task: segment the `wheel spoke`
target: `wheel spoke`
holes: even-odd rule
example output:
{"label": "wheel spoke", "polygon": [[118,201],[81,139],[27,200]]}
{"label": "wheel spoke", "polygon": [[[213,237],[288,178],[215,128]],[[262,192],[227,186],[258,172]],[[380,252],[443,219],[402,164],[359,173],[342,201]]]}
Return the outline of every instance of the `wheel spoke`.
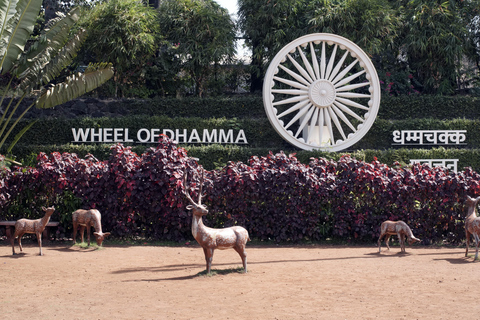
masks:
{"label": "wheel spoke", "polygon": [[[312,142],[313,134],[314,131],[317,126],[319,109],[317,108],[315,108],[314,113],[310,120],[310,126],[308,132],[308,143]],[[318,141],[321,142],[321,140]]]}
{"label": "wheel spoke", "polygon": [[310,102],[308,105],[302,108],[301,109],[294,117],[284,128],[287,129],[293,124],[307,112],[312,105]]}
{"label": "wheel spoke", "polygon": [[341,98],[337,97],[336,100],[346,105],[347,105],[361,109],[365,110],[369,110],[369,108],[348,99]]}
{"label": "wheel spoke", "polygon": [[321,62],[321,79],[325,79],[325,75],[326,61],[326,55],[325,42],[322,42]]}
{"label": "wheel spoke", "polygon": [[332,105],[332,109],[341,119],[346,125],[351,128],[353,132],[356,132],[356,130],[354,126],[351,123],[346,117],[342,111],[334,105]]}
{"label": "wheel spoke", "polygon": [[272,103],[273,106],[281,105],[286,104],[297,102],[306,99],[308,99],[308,96],[302,95],[301,96],[295,97],[290,98],[282,100],[275,102]]}
{"label": "wheel spoke", "polygon": [[307,114],[306,115],[303,119],[298,129],[296,134],[295,135],[296,138],[298,138],[298,136],[303,130],[307,124],[310,120],[314,109],[318,109],[315,107],[313,107],[309,109]]}
{"label": "wheel spoke", "polygon": [[364,73],[365,73],[365,70],[361,70],[363,71],[357,72],[357,73],[350,76],[344,79],[336,84],[335,87],[342,86],[350,82]]}
{"label": "wheel spoke", "polygon": [[318,60],[317,61],[315,50],[312,42],[310,42],[310,48],[312,59],[313,66],[315,71],[315,79],[320,79],[320,74]]}
{"label": "wheel spoke", "polygon": [[345,140],[347,139],[343,129],[339,121],[337,116],[334,111],[333,111],[331,107],[329,107],[328,110],[329,113],[331,118],[333,121],[337,129],[340,133],[341,135],[344,139]]}
{"label": "wheel spoke", "polygon": [[306,95],[308,94],[308,90],[304,90],[286,89],[271,89],[272,93],[276,93],[290,95]]}
{"label": "wheel spoke", "polygon": [[357,59],[353,62],[347,67],[339,74],[338,74],[332,82],[334,84],[340,80],[356,65],[358,61],[358,59]]}
{"label": "wheel spoke", "polygon": [[325,122],[327,126],[329,133],[331,141],[332,146],[333,145],[335,140],[334,141],[333,130],[330,117],[328,112],[327,109],[324,109],[324,116]]}
{"label": "wheel spoke", "polygon": [[299,102],[279,115],[276,117],[280,118],[284,117],[286,115],[290,114],[290,113],[299,109],[303,107],[308,103],[309,103],[309,100],[304,100],[300,102]]}
{"label": "wheel spoke", "polygon": [[334,62],[338,45],[336,43],[335,45],[332,54],[331,54],[327,68],[324,79],[330,78],[329,77],[330,73],[333,67]]}
{"label": "wheel spoke", "polygon": [[313,69],[311,65],[304,54],[304,53],[300,46],[298,47],[297,48],[300,55],[304,65],[306,68],[312,80],[312,83],[316,77]]}
{"label": "wheel spoke", "polygon": [[296,60],[292,58],[290,54],[287,54],[287,56],[291,62],[301,74],[301,75],[311,83],[313,82],[313,81],[307,72]]}
{"label": "wheel spoke", "polygon": [[355,89],[370,85],[370,83],[368,82],[364,82],[362,83],[361,83],[349,85],[344,86],[337,88],[336,89],[337,92],[348,91],[355,90]]}
{"label": "wheel spoke", "polygon": [[279,67],[290,75],[298,81],[308,86],[311,84],[307,81],[301,76],[287,68],[282,65],[279,65]]}
{"label": "wheel spoke", "polygon": [[359,121],[364,122],[364,119],[359,116],[349,108],[346,106],[337,101],[333,104],[335,104],[335,106],[342,110],[342,111],[347,113],[358,120]]}
{"label": "wheel spoke", "polygon": [[281,82],[290,86],[293,87],[303,90],[308,90],[308,87],[301,84],[297,82],[289,80],[275,76],[272,78],[277,81]]}
{"label": "wheel spoke", "polygon": [[372,96],[369,94],[365,94],[349,92],[341,92],[336,94],[339,96],[347,98],[369,98]]}
{"label": "wheel spoke", "polygon": [[342,57],[335,67],[335,68],[330,75],[328,80],[331,81],[332,81],[332,77],[333,78],[337,75],[345,60],[349,53],[348,54],[348,50]]}

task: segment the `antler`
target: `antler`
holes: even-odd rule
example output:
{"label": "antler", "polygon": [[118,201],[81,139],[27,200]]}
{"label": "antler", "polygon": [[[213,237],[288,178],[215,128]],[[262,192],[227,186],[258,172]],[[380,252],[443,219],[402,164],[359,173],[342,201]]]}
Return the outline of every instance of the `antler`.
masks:
{"label": "antler", "polygon": [[187,198],[192,204],[197,205],[201,205],[201,201],[203,196],[202,193],[204,178],[204,171],[202,168],[202,174],[200,182],[200,186],[198,198],[198,203],[195,203],[195,202],[191,197],[188,190],[187,179],[187,173],[185,170],[184,179],[184,189],[185,187],[184,193]]}

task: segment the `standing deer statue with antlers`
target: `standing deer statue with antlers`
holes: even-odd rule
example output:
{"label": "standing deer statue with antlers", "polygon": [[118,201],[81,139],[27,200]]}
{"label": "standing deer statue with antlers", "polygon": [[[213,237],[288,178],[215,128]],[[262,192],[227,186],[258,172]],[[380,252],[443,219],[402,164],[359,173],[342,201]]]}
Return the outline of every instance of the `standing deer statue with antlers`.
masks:
{"label": "standing deer statue with antlers", "polygon": [[381,232],[380,236],[378,240],[379,254],[381,251],[381,239],[386,236],[385,242],[388,249],[390,249],[389,244],[390,237],[393,235],[397,235],[401,246],[401,252],[405,254],[405,238],[407,238],[410,246],[415,242],[420,242],[421,240],[415,237],[409,226],[405,222],[401,221],[392,221],[386,220],[381,225]]}
{"label": "standing deer statue with antlers", "polygon": [[204,225],[201,217],[209,213],[208,212],[207,208],[201,204],[202,196],[202,189],[204,178],[204,171],[202,171],[198,196],[198,202],[196,203],[191,197],[188,190],[187,181],[187,174],[184,175],[184,193],[187,199],[190,201],[191,205],[187,205],[187,209],[192,211],[192,235],[202,248],[203,248],[206,262],[206,270],[209,275],[211,272],[211,268],[214,251],[216,249],[224,249],[233,248],[241,257],[245,273],[247,273],[247,254],[245,251],[246,242],[250,240],[247,230],[240,226],[235,226],[227,228],[210,228]]}
{"label": "standing deer statue with antlers", "polygon": [[476,244],[476,250],[474,262],[478,257],[478,253],[480,238],[480,217],[477,216],[477,205],[480,200],[480,196],[474,199],[467,195],[467,200],[466,200],[468,208],[467,215],[465,221],[466,243],[466,251],[465,256],[467,258],[469,249],[470,237],[473,236],[475,240]]}

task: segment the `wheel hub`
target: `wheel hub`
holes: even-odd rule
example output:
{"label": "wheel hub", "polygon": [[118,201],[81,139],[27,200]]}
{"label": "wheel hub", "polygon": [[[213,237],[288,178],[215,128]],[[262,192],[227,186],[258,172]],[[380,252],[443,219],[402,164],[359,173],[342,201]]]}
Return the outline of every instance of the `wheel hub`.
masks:
{"label": "wheel hub", "polygon": [[334,102],[336,97],[336,93],[335,89],[333,85],[330,81],[323,79],[316,81],[312,83],[309,89],[308,95],[311,102],[318,107],[323,108],[330,106]]}

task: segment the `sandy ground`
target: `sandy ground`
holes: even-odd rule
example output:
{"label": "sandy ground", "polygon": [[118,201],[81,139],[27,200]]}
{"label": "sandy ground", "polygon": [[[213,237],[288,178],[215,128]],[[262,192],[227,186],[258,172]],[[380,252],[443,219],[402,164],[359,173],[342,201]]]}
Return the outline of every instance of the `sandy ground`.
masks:
{"label": "sandy ground", "polygon": [[0,319],[287,319],[480,319],[480,262],[473,262],[473,252],[466,258],[464,248],[407,247],[407,254],[399,254],[399,247],[393,247],[387,252],[385,247],[380,255],[375,245],[357,247],[335,246],[248,246],[248,274],[241,273],[241,260],[234,250],[216,251],[213,260],[214,275],[206,276],[202,249],[195,244],[178,247],[148,246],[112,246],[105,240],[103,249],[83,248],[67,242],[45,245],[43,257],[38,255],[39,250],[35,243],[25,244],[23,253],[12,256],[10,244],[3,240],[0,245]]}

